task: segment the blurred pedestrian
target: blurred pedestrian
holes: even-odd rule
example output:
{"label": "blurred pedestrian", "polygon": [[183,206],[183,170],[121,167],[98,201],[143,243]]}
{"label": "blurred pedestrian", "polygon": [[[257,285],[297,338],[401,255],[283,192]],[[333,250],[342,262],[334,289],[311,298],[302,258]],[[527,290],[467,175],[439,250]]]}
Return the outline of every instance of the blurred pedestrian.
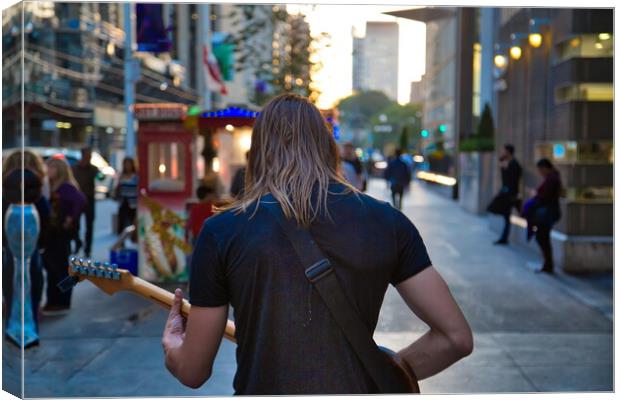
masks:
{"label": "blurred pedestrian", "polygon": [[561,178],[559,172],[547,158],[541,158],[536,165],[539,173],[542,177],[543,181],[537,189],[534,197],[525,204],[523,212],[523,216],[527,219],[528,225],[528,240],[535,233],[536,240],[542,252],[544,263],[538,272],[553,273],[553,255],[551,241],[551,230],[554,224],[561,218],[561,214],[559,200],[562,190]]}
{"label": "blurred pedestrian", "polygon": [[349,142],[345,142],[342,147],[342,157],[341,155],[343,174],[345,178],[352,186],[361,191],[365,190],[365,181],[363,173],[363,167],[361,162],[355,153],[355,149],[353,143]]}
{"label": "blurred pedestrian", "polygon": [[[44,285],[42,252],[44,251],[50,212],[50,206],[48,200],[43,194],[43,183],[45,179],[45,169],[43,161],[39,156],[24,148],[22,158],[22,150],[17,150],[9,155],[3,163],[2,178],[3,191],[2,196],[2,218],[3,222],[10,204],[19,204],[23,203],[35,205],[39,219],[39,230],[38,243],[35,250],[30,256],[30,292],[32,309],[35,321],[35,330],[38,334],[38,313]],[[3,223],[2,260],[2,272],[3,278],[2,285],[3,297],[6,311],[10,310],[13,297],[14,261],[13,255],[7,243],[7,234]]]}
{"label": "blurred pedestrian", "polygon": [[[245,182],[245,176],[246,166],[242,166],[236,171],[231,184],[230,191],[231,195],[236,198],[240,197],[243,193]],[[249,151],[245,153],[246,163],[249,155]]]}
{"label": "blurred pedestrian", "polygon": [[392,202],[393,206],[400,210],[402,206],[403,197],[405,192],[409,187],[411,179],[411,168],[401,159],[402,149],[397,148],[394,153],[394,157],[388,161],[388,165],[385,172],[385,178],[389,184],[392,195]]}
{"label": "blurred pedestrian", "polygon": [[[93,233],[93,228],[95,216],[95,180],[100,176],[100,172],[98,168],[91,164],[92,151],[90,147],[85,147],[81,149],[81,158],[72,168],[74,176],[80,190],[85,196],[87,201],[85,213],[84,212],[86,227],[84,245],[84,256],[90,257],[92,247]],[[76,254],[80,246],[79,234],[80,228],[80,220],[77,221],[78,243]]]}
{"label": "blurred pedestrian", "polygon": [[500,238],[493,244],[508,244],[511,224],[510,217],[513,207],[519,209],[519,188],[522,172],[522,168],[514,156],[514,146],[510,144],[505,144],[501,155],[499,159],[501,171],[502,186],[499,192],[490,203],[487,209],[490,213],[501,215],[504,220],[504,226]]}
{"label": "blurred pedestrian", "polygon": [[87,207],[87,198],[79,189],[78,185],[66,160],[59,158],[51,158],[46,161],[51,191],[51,211],[44,259],[47,272],[47,303],[42,311],[43,315],[62,315],[70,309],[71,290],[64,293],[59,290],[56,285],[67,276],[68,259],[71,253],[71,242],[78,228],[78,222],[80,217]]}
{"label": "blurred pedestrian", "polygon": [[[360,359],[369,354],[381,363],[377,368],[385,373],[384,378],[398,380],[396,373],[371,339],[388,285],[394,285],[407,304],[430,328],[429,332],[398,353],[404,367],[422,379],[439,372],[472,351],[471,330],[443,279],[432,266],[423,242],[415,226],[399,211],[356,190],[341,175],[337,145],[319,110],[307,99],[289,92],[270,101],[260,113],[255,123],[244,192],[241,199],[207,220],[201,230],[192,257],[189,282],[191,307],[187,320],[181,315],[182,290],[177,290],[162,336],[165,366],[183,384],[198,389],[211,375],[214,359],[226,328],[230,304],[234,304],[238,363],[233,385],[236,395],[350,394],[377,393],[379,386]],[[352,336],[369,345],[363,349],[347,342]],[[340,300],[341,313],[335,312],[330,299]],[[402,385],[389,389],[386,384],[382,390],[403,390]]]}
{"label": "blurred pedestrian", "polygon": [[194,245],[196,240],[198,237],[205,220],[214,214],[213,210],[216,200],[215,190],[208,186],[202,185],[197,188],[196,193],[199,202],[191,206],[189,213],[187,222],[188,242]]}
{"label": "blurred pedestrian", "polygon": [[117,233],[120,235],[125,228],[133,224],[136,218],[137,210],[138,182],[138,178],[134,159],[130,157],[125,157],[123,161],[123,167],[115,191],[115,195],[119,205],[117,216]]}

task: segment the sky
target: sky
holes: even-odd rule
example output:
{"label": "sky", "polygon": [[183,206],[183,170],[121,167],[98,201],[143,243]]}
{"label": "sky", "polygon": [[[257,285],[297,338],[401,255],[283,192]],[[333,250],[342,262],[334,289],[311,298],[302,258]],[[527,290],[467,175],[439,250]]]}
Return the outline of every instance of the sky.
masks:
{"label": "sky", "polygon": [[405,6],[347,5],[294,5],[289,4],[286,9],[292,13],[300,12],[305,15],[310,27],[312,35],[317,35],[323,32],[329,33],[331,37],[331,48],[325,48],[319,53],[323,66],[322,70],[315,74],[314,79],[322,93],[318,101],[319,108],[330,108],[339,99],[352,94],[352,28],[355,27],[357,34],[364,35],[366,21],[397,21],[399,25],[399,58],[398,101],[402,104],[409,102],[410,82],[420,80],[425,68],[425,24],[401,18],[397,18],[382,14],[382,12],[412,8]]}

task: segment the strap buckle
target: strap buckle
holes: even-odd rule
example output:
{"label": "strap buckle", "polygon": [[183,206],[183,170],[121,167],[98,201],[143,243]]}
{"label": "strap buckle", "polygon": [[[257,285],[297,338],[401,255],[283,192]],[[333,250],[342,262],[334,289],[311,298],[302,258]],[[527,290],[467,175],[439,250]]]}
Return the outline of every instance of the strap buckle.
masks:
{"label": "strap buckle", "polygon": [[306,269],[305,274],[307,278],[311,283],[315,283],[317,281],[321,279],[333,271],[331,264],[328,259],[322,259]]}

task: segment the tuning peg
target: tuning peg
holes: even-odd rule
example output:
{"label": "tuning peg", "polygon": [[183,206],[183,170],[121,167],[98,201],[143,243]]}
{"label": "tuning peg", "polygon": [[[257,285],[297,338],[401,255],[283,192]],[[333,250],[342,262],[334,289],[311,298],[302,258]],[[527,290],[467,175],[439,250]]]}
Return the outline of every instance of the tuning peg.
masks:
{"label": "tuning peg", "polygon": [[71,271],[75,273],[79,273],[80,271],[80,270],[77,258],[75,257],[70,257],[69,261],[71,269]]}
{"label": "tuning peg", "polygon": [[110,263],[106,262],[104,262],[103,265],[103,277],[106,278],[111,279],[112,277],[112,275]]}
{"label": "tuning peg", "polygon": [[116,263],[113,263],[112,266],[112,279],[116,280],[120,280],[120,272],[117,270],[118,266]]}
{"label": "tuning peg", "polygon": [[95,261],[93,264],[93,268],[95,276],[98,277],[103,277],[104,272],[101,267],[101,263],[99,261]]}

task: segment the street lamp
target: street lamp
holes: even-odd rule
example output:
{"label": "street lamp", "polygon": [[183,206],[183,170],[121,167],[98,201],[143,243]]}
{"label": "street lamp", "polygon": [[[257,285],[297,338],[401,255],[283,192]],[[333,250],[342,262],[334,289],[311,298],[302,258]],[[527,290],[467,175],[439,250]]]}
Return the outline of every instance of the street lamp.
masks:
{"label": "street lamp", "polygon": [[541,46],[542,42],[542,35],[539,33],[530,33],[528,37],[528,41],[531,46],[535,48],[537,48]]}
{"label": "street lamp", "polygon": [[533,18],[529,20],[530,28],[528,38],[529,43],[532,47],[537,48],[541,46],[543,38],[540,29],[541,26],[545,25],[549,25],[550,21],[546,18]]}
{"label": "street lamp", "polygon": [[493,60],[495,68],[495,75],[499,76],[503,74],[508,64],[508,60],[509,48],[510,48],[507,44],[503,43],[494,43],[494,56]]}
{"label": "street lamp", "polygon": [[521,40],[522,40],[529,36],[529,35],[521,33],[512,33],[511,36],[512,43],[509,51],[510,57],[514,60],[518,60],[521,58],[523,51],[521,47]]}
{"label": "street lamp", "polygon": [[513,44],[510,49],[510,54],[511,58],[515,60],[519,60],[520,59],[522,55],[522,51],[521,47],[517,44]]}
{"label": "street lamp", "polygon": [[496,54],[494,57],[494,63],[496,67],[502,69],[506,67],[507,63],[507,59],[505,55],[501,54]]}
{"label": "street lamp", "polygon": [[522,49],[520,46],[520,34],[516,34],[514,33],[512,34],[511,35],[512,43],[509,51],[510,57],[514,60],[518,60],[521,58],[522,54]]}

